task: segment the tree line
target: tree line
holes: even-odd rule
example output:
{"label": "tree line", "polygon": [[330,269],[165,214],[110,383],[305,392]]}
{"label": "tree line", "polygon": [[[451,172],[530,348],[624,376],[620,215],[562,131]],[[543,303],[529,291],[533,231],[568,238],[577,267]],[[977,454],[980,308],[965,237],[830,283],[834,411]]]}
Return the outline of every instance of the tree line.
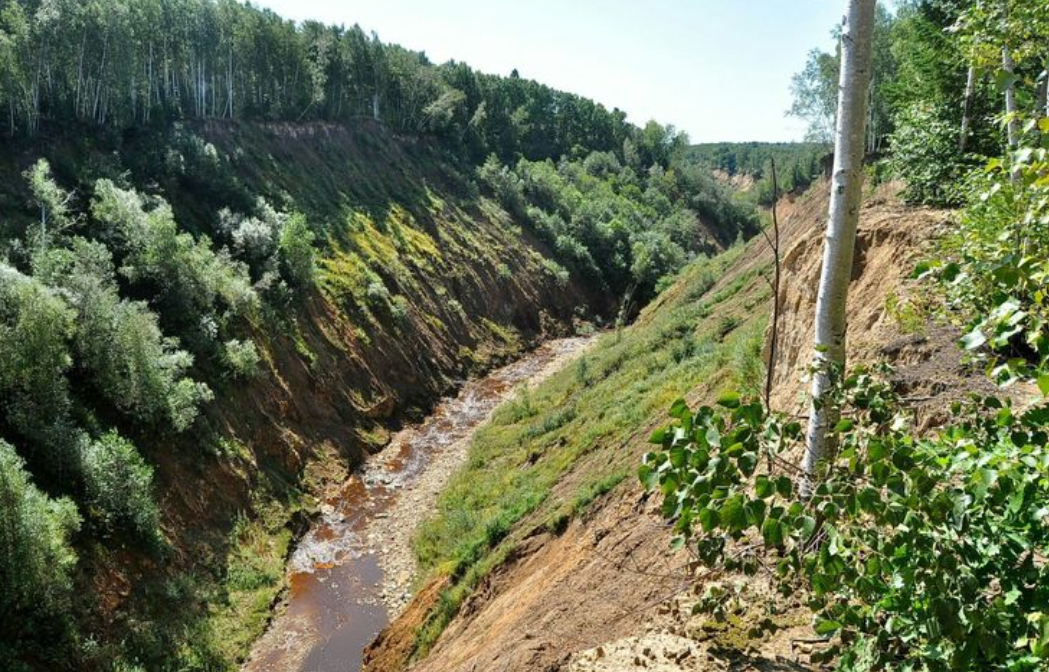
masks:
{"label": "tree line", "polygon": [[384,43],[358,26],[346,27],[307,21],[299,25],[268,10],[231,0],[7,0],[0,10],[0,103],[8,135],[35,135],[48,126],[73,122],[109,129],[126,129],[182,119],[243,119],[288,121],[374,119],[399,132],[432,135],[477,161],[493,153],[507,161],[521,155],[533,160],[561,157],[576,147],[620,153],[628,139],[642,155],[649,151],[640,132],[626,121],[625,113],[521,77],[516,71],[505,77],[481,73],[457,61],[435,66],[423,53]]}

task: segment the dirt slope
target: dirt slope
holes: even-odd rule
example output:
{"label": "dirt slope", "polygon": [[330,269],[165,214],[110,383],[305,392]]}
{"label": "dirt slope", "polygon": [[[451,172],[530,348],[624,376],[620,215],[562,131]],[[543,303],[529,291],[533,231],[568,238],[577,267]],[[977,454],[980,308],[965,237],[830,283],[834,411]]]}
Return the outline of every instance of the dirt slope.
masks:
{"label": "dirt slope", "polygon": [[[629,478],[556,536],[542,532],[528,539],[466,602],[427,657],[407,667],[418,672],[554,671],[590,672],[620,670],[805,669],[805,644],[791,645],[809,632],[805,614],[789,605],[772,619],[745,607],[725,626],[714,627],[689,613],[696,598],[694,577],[702,569],[688,564],[688,556],[667,551],[670,534],[659,514],[656,500],[645,496],[634,478]],[[890,185],[870,197],[864,207],[850,303],[850,357],[853,362],[885,358],[897,363],[901,381],[923,400],[922,417],[931,418],[943,407],[944,397],[982,383],[979,375],[962,367],[951,344],[956,334],[944,327],[907,335],[885,308],[888,294],[906,297],[913,290],[905,279],[936,229],[946,221],[946,213],[906,207],[897,200]],[[785,256],[780,354],[775,366],[775,408],[796,411],[803,388],[802,380],[811,350],[812,321],[827,206],[827,187],[824,183],[781,209]],[[422,589],[411,606],[373,645],[367,670],[385,672],[403,668],[416,630],[439,591],[432,585]],[[708,320],[724,320],[726,313],[745,315],[747,305],[768,286],[758,272],[767,270],[771,254],[759,236],[706,296],[741,280],[745,285]],[[652,418],[626,446],[600,446],[592,456],[595,461],[626,452],[635,463],[646,449],[644,439],[650,429],[665,422],[661,416]],[[656,311],[669,310],[688,288],[680,283],[659,298],[632,329],[640,329]],[[717,380],[696,380],[691,400],[708,399],[717,389]],[[582,461],[575,471],[584,471],[589,463]],[[766,302],[749,312],[767,310]]]}

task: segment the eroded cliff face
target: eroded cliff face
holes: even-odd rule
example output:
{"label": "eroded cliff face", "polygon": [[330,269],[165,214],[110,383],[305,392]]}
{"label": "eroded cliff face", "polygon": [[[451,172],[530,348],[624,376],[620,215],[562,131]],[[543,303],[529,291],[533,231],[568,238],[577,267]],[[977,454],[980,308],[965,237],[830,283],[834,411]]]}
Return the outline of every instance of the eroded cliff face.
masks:
{"label": "eroded cliff face", "polygon": [[[668,550],[672,531],[663,522],[657,497],[646,496],[635,478],[629,477],[556,534],[543,525],[537,514],[519,523],[517,543],[504,562],[489,574],[460,608],[426,656],[419,657],[418,635],[436,608],[449,578],[439,575],[423,586],[407,609],[370,647],[367,671],[570,670],[574,672],[734,669],[737,664],[807,670],[808,646],[795,647],[792,639],[810,637],[809,616],[799,603],[766,594],[761,603],[746,604],[723,625],[691,613],[708,582],[743,577],[712,576],[689,556]],[[961,364],[953,343],[957,331],[942,325],[907,325],[892,306],[906,305],[917,289],[906,278],[949,213],[903,206],[890,184],[868,198],[861,216],[859,245],[850,297],[850,362],[886,360],[896,364],[898,381],[915,397],[920,420],[932,425],[951,399],[987,384],[980,372]],[[774,409],[802,412],[827,203],[826,184],[780,206],[784,254],[779,355],[774,365]],[[768,278],[772,257],[763,239],[757,237],[712,286],[692,273],[659,297],[623,336],[624,341],[659,325],[660,315],[682,310],[691,302],[710,302],[727,295],[710,314],[693,325],[698,335],[729,323],[742,327],[771,308]],[[589,471],[612,460],[637,467],[650,432],[666,422],[664,413],[650,418],[627,441],[599,443],[555,487],[553,496],[568,495]],[[692,404],[709,402],[732,375],[731,364],[718,375],[693,380],[686,398]],[[769,618],[763,606],[775,600],[779,615]]]}
{"label": "eroded cliff face", "polygon": [[[155,468],[155,491],[168,548],[160,555],[119,540],[79,548],[78,582],[91,598],[78,607],[78,619],[102,646],[102,654],[75,664],[89,668],[109,658],[105,648],[124,640],[149,670],[175,659],[210,669],[232,664],[264,626],[267,609],[284,582],[282,563],[290,538],[302,530],[328,485],[339,482],[369,453],[377,450],[404,421],[417,418],[468,377],[507,360],[546,338],[568,334],[610,312],[612,300],[578,284],[551,262],[549,252],[499,206],[478,192],[468,172],[425,141],[399,138],[370,122],[359,126],[212,123],[128,136],[110,144],[71,140],[12,152],[6,172],[16,176],[42,153],[50,158],[60,179],[78,192],[78,206],[86,206],[96,178],[116,174],[130,186],[170,201],[180,226],[197,234],[214,232],[221,208],[247,213],[260,197],[277,209],[303,211],[319,234],[316,285],[278,305],[267,305],[242,333],[254,340],[262,358],[260,373],[247,381],[209,374],[208,362],[198,362],[199,373],[216,392],[194,427],[181,434],[164,434],[133,426],[121,427]],[[0,193],[1,203],[18,205],[29,200],[16,177]],[[254,577],[243,590],[230,578],[245,570]]]}

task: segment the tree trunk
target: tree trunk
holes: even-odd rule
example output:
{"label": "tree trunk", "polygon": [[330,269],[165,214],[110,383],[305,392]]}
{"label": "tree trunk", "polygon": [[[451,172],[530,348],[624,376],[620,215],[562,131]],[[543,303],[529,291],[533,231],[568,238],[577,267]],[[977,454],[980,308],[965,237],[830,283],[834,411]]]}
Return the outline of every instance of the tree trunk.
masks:
{"label": "tree trunk", "polygon": [[1044,74],[1044,83],[1043,92],[1044,98],[1042,101],[1042,109],[1045,116],[1049,118],[1049,58],[1047,58],[1045,71]]}
{"label": "tree trunk", "polygon": [[1015,65],[1008,46],[1002,46],[1002,64],[1003,70],[1007,75],[1005,90],[1005,110],[1007,117],[1007,134],[1009,147],[1014,150],[1019,144],[1019,121],[1016,115],[1017,111],[1015,84],[1013,80]]}
{"label": "tree trunk", "polygon": [[972,122],[971,116],[974,103],[976,87],[976,66],[970,65],[968,69],[965,97],[963,105],[963,112],[959,142],[959,151],[965,153]]}
{"label": "tree trunk", "polygon": [[845,366],[846,302],[852,270],[860,207],[863,170],[864,126],[867,116],[868,86],[871,75],[871,50],[876,0],[847,0],[847,11],[841,33],[842,53],[834,162],[828,223],[816,309],[812,398],[803,467],[804,475],[803,496],[811,495],[812,481],[818,464],[828,453],[828,430],[837,422],[840,410],[826,397],[832,385],[833,370]]}
{"label": "tree trunk", "polygon": [[[1007,136],[1010,149],[1016,149],[1019,144],[1019,121],[1016,115],[1017,111],[1016,94],[1014,77],[1015,64],[1008,44],[1002,44],[1002,69],[1007,75],[1005,90],[1005,110],[1007,117]],[[1008,16],[1008,6],[1006,0],[1001,1],[1003,33],[1007,34],[1006,27]]]}

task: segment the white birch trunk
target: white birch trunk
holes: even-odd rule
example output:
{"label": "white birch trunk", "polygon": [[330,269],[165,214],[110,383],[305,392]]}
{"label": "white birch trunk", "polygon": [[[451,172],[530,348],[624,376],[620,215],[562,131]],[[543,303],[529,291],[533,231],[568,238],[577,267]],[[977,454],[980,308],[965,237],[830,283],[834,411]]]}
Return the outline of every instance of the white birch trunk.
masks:
{"label": "white birch trunk", "polygon": [[[1016,149],[1019,144],[1019,121],[1016,115],[1017,109],[1015,83],[1013,79],[1015,71],[1015,64],[1008,44],[1002,44],[1002,67],[1007,76],[1007,81],[1005,89],[1005,110],[1007,117],[1007,136],[1010,149]],[[1008,6],[1006,0],[1002,0],[1001,5],[1003,34],[1007,34]]]}
{"label": "white birch trunk", "polygon": [[1049,58],[1047,58],[1045,73],[1045,80],[1043,92],[1045,98],[1041,101],[1045,117],[1049,117]]}
{"label": "white birch trunk", "polygon": [[962,120],[959,141],[959,151],[965,152],[967,145],[972,122],[971,117],[974,103],[976,86],[976,71],[975,66],[970,65],[968,69]]}
{"label": "white birch trunk", "polygon": [[1012,78],[1015,70],[1015,65],[1008,46],[1002,46],[1002,63],[1003,71],[1007,73],[1008,79],[1005,88],[1005,110],[1007,117],[1007,134],[1009,147],[1015,149],[1019,144],[1019,121],[1016,115],[1017,111],[1015,84]]}
{"label": "white birch trunk", "polygon": [[816,309],[812,397],[803,467],[805,478],[802,495],[811,495],[812,479],[818,464],[828,453],[828,431],[838,421],[839,409],[828,403],[826,396],[831,386],[830,368],[844,366],[846,337],[846,303],[852,270],[860,207],[863,171],[864,128],[867,117],[868,87],[871,75],[871,52],[876,0],[847,0],[847,10],[841,35],[842,53],[834,162],[828,223]]}

